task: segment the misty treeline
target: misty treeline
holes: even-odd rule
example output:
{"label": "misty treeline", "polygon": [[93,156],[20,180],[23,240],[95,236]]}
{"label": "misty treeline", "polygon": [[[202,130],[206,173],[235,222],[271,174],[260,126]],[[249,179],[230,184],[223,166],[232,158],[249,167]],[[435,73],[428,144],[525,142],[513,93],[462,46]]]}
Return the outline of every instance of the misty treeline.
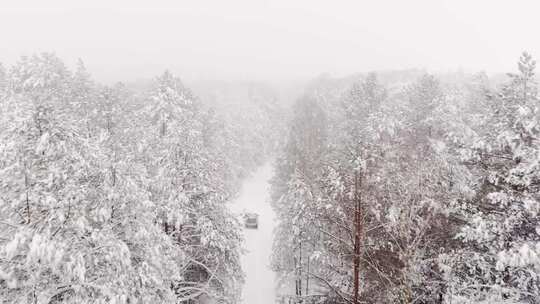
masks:
{"label": "misty treeline", "polygon": [[272,183],[272,203],[279,220],[275,238],[272,266],[278,273],[282,284],[292,284],[297,296],[320,294],[327,296],[330,303],[540,303],[540,106],[534,77],[535,61],[525,52],[519,59],[517,72],[508,74],[503,83],[494,83],[484,74],[469,75],[457,73],[440,78],[429,75],[385,75],[368,74],[355,81],[323,77],[313,82],[294,106],[286,143],[276,162],[276,173]]}
{"label": "misty treeline", "polygon": [[81,61],[72,72],[53,54],[45,53],[22,58],[10,68],[0,68],[0,303],[189,303],[204,295],[221,303],[238,303],[243,277],[239,262],[242,238],[240,221],[229,212],[227,204],[238,193],[240,183],[275,150],[280,123],[277,118],[281,109],[270,100],[258,98],[256,103],[233,107],[219,106],[215,109],[203,103],[168,71],[156,78],[148,89],[132,89],[122,84],[107,86],[94,82]]}

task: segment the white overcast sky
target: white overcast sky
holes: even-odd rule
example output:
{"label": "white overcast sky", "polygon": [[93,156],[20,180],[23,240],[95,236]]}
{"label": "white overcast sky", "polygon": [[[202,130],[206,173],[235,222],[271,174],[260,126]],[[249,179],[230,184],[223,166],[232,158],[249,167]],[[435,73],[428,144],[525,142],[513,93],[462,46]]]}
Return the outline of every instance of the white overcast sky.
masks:
{"label": "white overcast sky", "polygon": [[515,61],[523,49],[540,57],[540,0],[511,0],[381,0],[329,1],[309,0],[256,0],[96,1],[48,1],[0,0],[0,61],[7,65],[16,61],[19,56],[44,51],[53,51],[72,67],[78,57],[82,58],[96,79],[107,82],[117,80],[127,81],[151,77],[168,68],[183,77],[196,78],[246,80],[250,79],[269,80],[309,77],[325,72],[337,75],[380,69],[424,68],[433,71],[464,69],[470,71],[501,72],[515,69]]}

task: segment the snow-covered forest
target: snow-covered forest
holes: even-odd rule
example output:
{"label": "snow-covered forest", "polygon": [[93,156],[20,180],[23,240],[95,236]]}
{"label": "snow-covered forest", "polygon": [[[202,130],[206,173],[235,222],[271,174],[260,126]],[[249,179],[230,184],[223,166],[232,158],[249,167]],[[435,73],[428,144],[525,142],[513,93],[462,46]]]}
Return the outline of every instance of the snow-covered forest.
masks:
{"label": "snow-covered forest", "polygon": [[226,204],[237,194],[241,181],[266,160],[276,148],[280,108],[271,102],[260,101],[243,107],[213,109],[204,104],[169,71],[157,77],[147,91],[136,93],[120,83],[112,86],[95,84],[81,60],[71,72],[55,54],[45,53],[22,58],[13,66],[0,72],[0,303],[189,303],[203,295],[222,303],[237,303],[244,278],[240,263],[242,235],[239,219],[231,214]]}
{"label": "snow-covered forest", "polygon": [[272,203],[280,220],[275,233],[272,267],[285,282],[293,282],[298,297],[322,293],[327,303],[540,303],[540,104],[535,77],[535,62],[528,53],[523,53],[514,72],[508,74],[503,83],[495,83],[484,74],[461,74],[437,76],[419,73],[370,73],[354,79],[318,78],[294,104],[286,142],[276,161],[276,173],[272,182]]}
{"label": "snow-covered forest", "polygon": [[540,58],[540,0],[335,0],[0,0],[0,304],[540,304],[540,77],[536,59]]}
{"label": "snow-covered forest", "polygon": [[[0,303],[240,303],[246,275],[240,257],[245,254],[243,220],[229,207],[239,195],[242,183],[266,162],[273,164],[269,201],[276,215],[269,264],[277,276],[275,301],[294,303],[540,303],[540,106],[534,60],[527,52],[520,56],[516,69],[503,78],[463,73],[432,75],[416,70],[359,74],[346,78],[318,77],[301,88],[302,94],[288,104],[279,102],[274,91],[255,85],[249,86],[244,103],[233,103],[238,94],[201,87],[202,100],[170,72],[164,72],[146,86],[134,88],[124,84],[104,85],[94,81],[81,60],[72,71],[52,52],[20,58],[15,65],[0,69]],[[250,206],[251,196],[242,205]]]}

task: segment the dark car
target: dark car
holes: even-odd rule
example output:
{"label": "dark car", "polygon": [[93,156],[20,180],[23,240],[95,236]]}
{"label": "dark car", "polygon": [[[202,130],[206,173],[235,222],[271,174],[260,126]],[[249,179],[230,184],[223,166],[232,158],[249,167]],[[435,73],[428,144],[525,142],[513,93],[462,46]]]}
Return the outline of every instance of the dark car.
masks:
{"label": "dark car", "polygon": [[245,227],[248,228],[257,229],[258,227],[258,214],[254,213],[247,213],[244,215],[245,223]]}

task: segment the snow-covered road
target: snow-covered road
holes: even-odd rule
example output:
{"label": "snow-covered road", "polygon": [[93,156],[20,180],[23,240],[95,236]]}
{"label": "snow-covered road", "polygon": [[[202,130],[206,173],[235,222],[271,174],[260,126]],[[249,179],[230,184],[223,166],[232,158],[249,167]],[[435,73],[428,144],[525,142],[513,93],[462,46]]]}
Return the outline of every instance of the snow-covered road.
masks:
{"label": "snow-covered road", "polygon": [[270,257],[272,250],[272,234],[274,226],[274,213],[269,202],[269,180],[272,176],[272,168],[271,164],[267,164],[256,171],[254,175],[244,182],[239,198],[232,205],[233,212],[241,212],[245,210],[259,214],[259,225],[258,229],[244,229],[245,237],[245,247],[248,251],[242,257],[242,266],[246,274],[246,282],[243,289],[242,300],[243,304],[275,304],[275,275],[270,268]]}

